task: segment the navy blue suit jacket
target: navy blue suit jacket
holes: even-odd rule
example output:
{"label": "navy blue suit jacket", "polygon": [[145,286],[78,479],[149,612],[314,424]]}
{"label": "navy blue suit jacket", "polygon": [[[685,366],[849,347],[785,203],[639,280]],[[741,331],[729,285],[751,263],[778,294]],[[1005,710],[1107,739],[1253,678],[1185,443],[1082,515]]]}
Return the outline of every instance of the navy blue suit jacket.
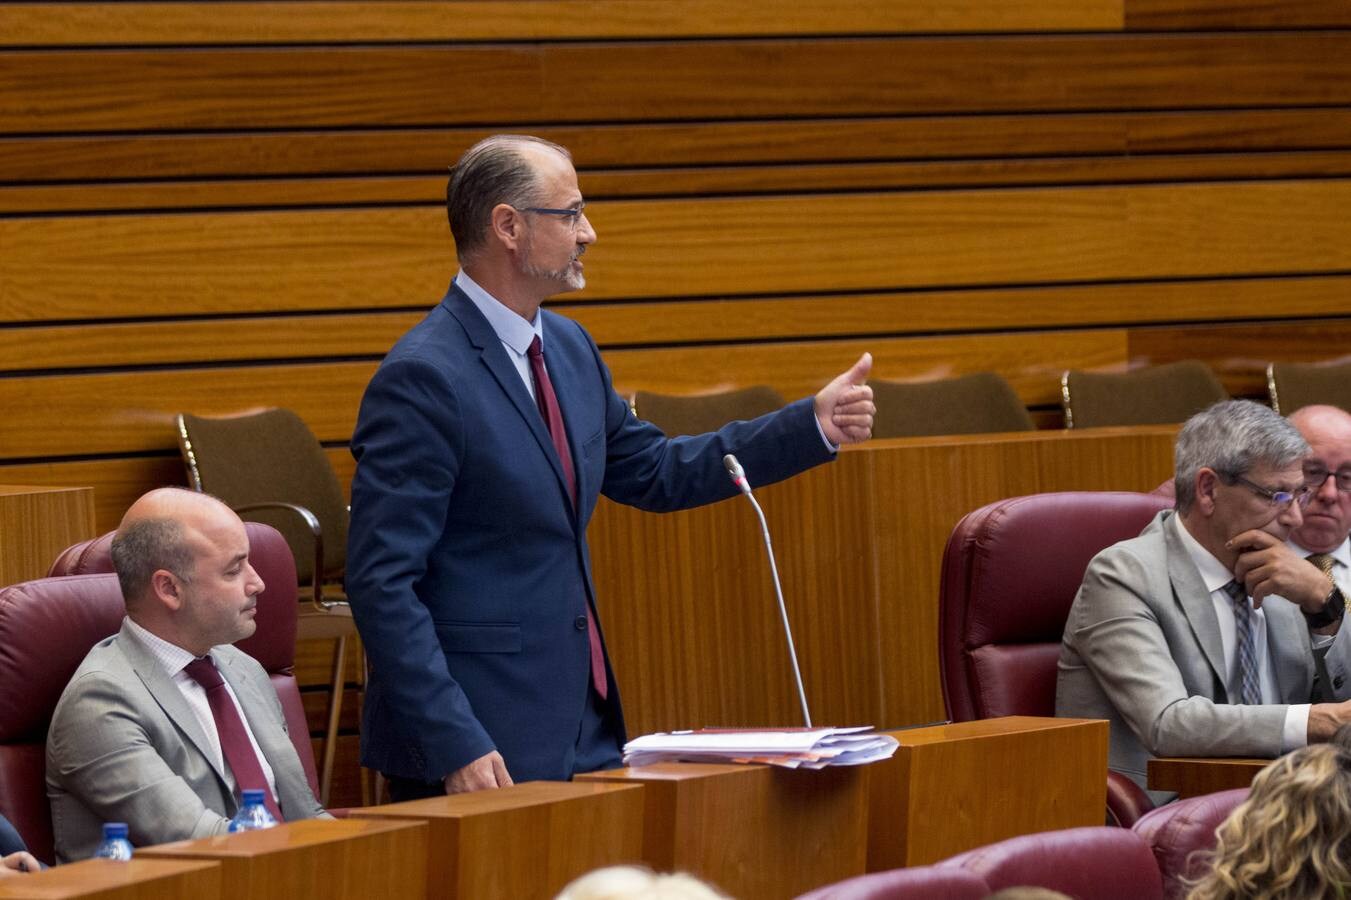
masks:
{"label": "navy blue suit jacket", "polygon": [[[831,458],[816,426],[810,399],[708,435],[667,439],[657,428],[636,419],[614,388],[591,336],[572,320],[542,310],[545,361],[562,410],[577,477],[577,509],[568,500],[562,469],[539,410],[488,321],[454,285],[441,304],[394,346],[367,387],[351,446],[356,459],[346,585],[371,668],[364,705],[362,761],[385,774],[433,782],[497,748],[515,781],[569,778],[589,680],[589,643],[583,621],[588,601],[596,606],[585,531],[599,495],[658,512],[720,500],[736,493],[720,462],[725,453],[736,453],[758,484],[778,480]],[[619,704],[611,674],[611,700]]]}

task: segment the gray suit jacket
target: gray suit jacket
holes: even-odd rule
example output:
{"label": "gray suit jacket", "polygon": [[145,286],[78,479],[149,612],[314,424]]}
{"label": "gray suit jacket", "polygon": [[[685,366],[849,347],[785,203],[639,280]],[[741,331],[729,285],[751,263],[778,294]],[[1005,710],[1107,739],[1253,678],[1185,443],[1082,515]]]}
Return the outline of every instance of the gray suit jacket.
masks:
{"label": "gray suit jacket", "polygon": [[[1144,785],[1149,756],[1235,756],[1274,757],[1280,754],[1287,705],[1310,702],[1315,669],[1309,630],[1296,604],[1274,596],[1263,602],[1269,651],[1282,704],[1229,705],[1224,660],[1216,612],[1202,579],[1171,523],[1174,511],[1162,511],[1139,536],[1105,549],[1092,560],[1067,619],[1058,666],[1057,715],[1109,719],[1111,727],[1109,766]],[[1347,698],[1347,672],[1351,665],[1351,628],[1342,627],[1328,652],[1327,665],[1337,699]],[[1154,793],[1156,801],[1170,799],[1170,794]]]}
{"label": "gray suit jacket", "polygon": [[[127,630],[125,621],[120,632],[95,645],[74,675],[56,707],[47,743],[47,789],[52,808],[56,855],[62,863],[89,857],[100,840],[103,821],[128,822],[132,844],[142,846],[225,833],[237,807],[232,776],[212,762],[207,737],[173,679]],[[288,821],[325,815],[313,794],[287,731],[279,700],[265,671],[253,658],[231,646],[217,646],[210,654],[238,699],[255,738],[273,770],[283,814]]]}

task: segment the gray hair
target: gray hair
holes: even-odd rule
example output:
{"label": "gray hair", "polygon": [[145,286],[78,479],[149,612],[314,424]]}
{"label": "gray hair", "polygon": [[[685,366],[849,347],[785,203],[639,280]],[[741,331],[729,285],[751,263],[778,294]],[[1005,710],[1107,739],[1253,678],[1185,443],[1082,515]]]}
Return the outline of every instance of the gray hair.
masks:
{"label": "gray hair", "polygon": [[571,155],[565,147],[528,135],[500,134],[485,138],[468,149],[454,167],[447,188],[447,214],[460,262],[471,259],[485,242],[493,208],[502,203],[521,209],[540,203],[537,173],[521,150],[523,146],[534,145],[554,150],[570,161]]}
{"label": "gray hair", "polygon": [[1229,400],[1219,402],[1193,416],[1186,422],[1177,438],[1174,456],[1176,508],[1181,513],[1188,512],[1195,500],[1195,480],[1200,468],[1207,467],[1227,476],[1243,475],[1260,462],[1282,469],[1300,461],[1310,453],[1310,447],[1295,427],[1268,407],[1248,400]]}
{"label": "gray hair", "polygon": [[130,605],[149,593],[153,574],[160,569],[169,571],[185,583],[190,582],[195,565],[195,560],[181,524],[170,518],[145,518],[119,529],[111,544],[111,556],[125,602]]}

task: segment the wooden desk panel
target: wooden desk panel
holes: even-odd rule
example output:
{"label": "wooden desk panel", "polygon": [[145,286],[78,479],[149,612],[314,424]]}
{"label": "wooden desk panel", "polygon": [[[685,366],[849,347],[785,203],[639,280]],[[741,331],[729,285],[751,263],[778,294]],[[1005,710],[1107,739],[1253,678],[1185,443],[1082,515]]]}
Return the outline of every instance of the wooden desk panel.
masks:
{"label": "wooden desk panel", "polygon": [[1109,727],[1107,721],[1026,717],[1011,717],[892,732],[901,744],[894,758],[868,767],[871,775],[868,846],[868,871],[928,864],[972,848],[1019,835],[1079,826],[1100,825],[1104,820]]}
{"label": "wooden desk panel", "polygon": [[643,859],[657,871],[688,871],[743,900],[783,898],[864,873],[866,845],[867,773],[864,768],[834,768],[818,771],[798,771],[762,766],[667,764],[583,774],[578,780],[643,785],[646,798]]}
{"label": "wooden desk panel", "polygon": [[644,793],[631,786],[590,783],[531,782],[507,788],[351,810],[351,817],[362,820],[419,820],[428,826],[426,896],[448,900],[475,900],[494,897],[548,900],[571,880],[595,868],[640,860],[644,815]]}
{"label": "wooden desk panel", "polygon": [[[818,722],[896,727],[939,721],[944,717],[937,658],[937,601],[942,550],[953,527],[966,512],[1003,497],[1057,490],[1150,490],[1170,475],[1174,426],[877,441],[842,452],[838,460],[790,481],[756,490],[768,517],[813,717]],[[710,507],[658,517],[602,501],[589,532],[601,618],[624,699],[630,734],[700,726],[799,725],[800,715],[757,521],[746,501],[736,498]]]}
{"label": "wooden desk panel", "polygon": [[368,900],[373,897],[405,898],[422,896],[426,892],[427,826],[419,822],[385,822],[357,819],[329,820],[310,819],[282,824],[272,829],[179,842],[137,849],[137,857],[177,860],[196,859],[219,861],[222,875],[221,897],[261,900],[294,900],[301,897],[314,897],[329,900]]}
{"label": "wooden desk panel", "polygon": [[89,859],[25,876],[0,880],[0,897],[4,900],[141,900],[218,900],[221,896],[221,867],[214,862],[143,859],[139,857],[125,863]]}
{"label": "wooden desk panel", "polygon": [[1151,790],[1174,791],[1184,798],[1249,786],[1256,775],[1272,762],[1267,759],[1235,758],[1152,758],[1147,763],[1147,783]]}
{"label": "wooden desk panel", "polygon": [[0,587],[46,576],[50,565],[61,551],[73,544],[95,536],[94,491],[88,487],[43,487],[0,484]]}

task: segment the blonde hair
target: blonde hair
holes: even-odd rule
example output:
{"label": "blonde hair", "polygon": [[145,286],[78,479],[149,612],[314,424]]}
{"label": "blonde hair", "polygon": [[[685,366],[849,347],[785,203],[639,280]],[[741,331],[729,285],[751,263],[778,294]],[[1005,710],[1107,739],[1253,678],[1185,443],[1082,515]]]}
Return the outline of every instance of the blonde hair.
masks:
{"label": "blonde hair", "polygon": [[636,866],[613,866],[591,872],[569,883],[554,900],[728,900],[725,896],[692,876],[683,873],[657,874],[648,869]]}
{"label": "blonde hair", "polygon": [[1335,745],[1323,744],[1302,748],[1276,760],[1255,778],[1250,796],[1217,830],[1218,845],[1210,857],[1214,867],[1192,887],[1187,900],[1280,900],[1317,897],[1346,897],[1351,889],[1351,755],[1351,751]]}

